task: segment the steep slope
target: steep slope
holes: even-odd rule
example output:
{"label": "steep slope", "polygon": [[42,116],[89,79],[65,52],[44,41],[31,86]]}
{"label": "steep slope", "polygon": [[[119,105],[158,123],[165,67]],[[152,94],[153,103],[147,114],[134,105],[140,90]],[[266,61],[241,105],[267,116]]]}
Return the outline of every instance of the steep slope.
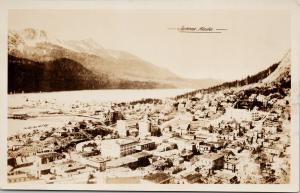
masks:
{"label": "steep slope", "polygon": [[171,88],[171,85],[163,84],[159,84],[154,82],[134,81],[119,79],[111,79],[107,74],[98,74],[96,75],[91,71],[85,68],[82,64],[67,58],[61,58],[45,62],[38,62],[9,55],[8,58],[8,93],[33,92],[39,92],[62,91],[73,90],[96,89],[111,89],[116,88],[123,89],[127,88],[134,89],[157,88]]}
{"label": "steep slope", "polygon": [[291,74],[291,51],[289,50],[285,55],[281,61],[279,65],[275,70],[274,72],[273,72],[261,82],[266,83],[278,82],[282,80],[282,79],[286,79],[290,78]]}
{"label": "steep slope", "polygon": [[8,77],[8,92],[30,92],[49,91],[72,90],[76,90],[76,88],[91,88],[94,86],[99,86],[107,81],[104,77],[101,82],[95,82],[96,77],[93,73],[86,69],[80,64],[74,61],[64,58],[59,59],[48,62],[36,62],[26,59],[18,58],[13,56],[9,56]]}
{"label": "steep slope", "polygon": [[272,92],[280,90],[282,93],[284,89],[291,87],[291,68],[290,49],[284,56],[281,61],[273,64],[266,69],[253,75],[247,77],[241,80],[237,80],[229,82],[227,82],[214,86],[208,88],[200,89],[180,95],[175,97],[177,99],[194,96],[198,93],[206,93],[217,92],[226,89],[233,89],[236,91],[246,91],[249,93],[263,93],[264,95]]}

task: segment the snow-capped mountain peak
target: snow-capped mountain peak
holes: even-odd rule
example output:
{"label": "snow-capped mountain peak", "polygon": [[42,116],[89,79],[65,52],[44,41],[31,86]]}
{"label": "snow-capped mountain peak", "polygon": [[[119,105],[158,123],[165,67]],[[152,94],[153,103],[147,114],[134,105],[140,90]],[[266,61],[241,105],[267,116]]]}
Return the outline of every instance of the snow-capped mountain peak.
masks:
{"label": "snow-capped mountain peak", "polygon": [[31,28],[25,28],[27,29],[19,30],[10,30],[8,36],[8,47],[9,53],[15,52],[15,51],[23,53],[25,48],[31,47],[35,47],[40,43],[48,43],[62,47],[76,52],[81,52],[98,55],[99,53],[104,52],[105,52],[105,49],[99,44],[94,40],[90,38],[81,40],[62,40],[48,34],[43,30]]}
{"label": "snow-capped mountain peak", "polygon": [[90,38],[87,39],[77,40],[75,40],[61,41],[61,46],[66,48],[77,52],[81,52],[98,55],[99,53],[104,52],[105,52],[105,49],[98,43],[94,40]]}

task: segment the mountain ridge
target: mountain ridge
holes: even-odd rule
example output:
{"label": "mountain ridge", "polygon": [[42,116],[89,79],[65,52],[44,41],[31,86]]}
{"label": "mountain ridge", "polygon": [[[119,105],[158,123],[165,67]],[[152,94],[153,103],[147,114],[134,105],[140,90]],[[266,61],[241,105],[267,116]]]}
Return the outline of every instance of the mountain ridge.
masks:
{"label": "mountain ridge", "polygon": [[286,54],[282,58],[280,61],[273,64],[266,69],[255,74],[247,77],[241,80],[237,80],[229,82],[225,82],[214,86],[202,89],[198,89],[184,94],[179,95],[174,98],[178,99],[188,97],[192,97],[199,93],[207,93],[216,92],[221,90],[233,88],[237,90],[250,90],[254,88],[263,88],[272,87],[275,85],[278,87],[282,86],[283,88],[290,87],[291,83],[291,50],[288,50]]}
{"label": "mountain ridge", "polygon": [[[61,58],[68,58],[81,64],[88,70],[92,71],[96,75],[100,75],[105,74],[112,79],[131,81],[150,82],[155,82],[156,88],[164,88],[168,85],[172,88],[202,88],[212,86],[220,81],[208,79],[193,80],[180,77],[167,69],[156,66],[132,54],[125,51],[112,50],[103,48],[100,44],[91,39],[77,40],[61,40],[51,37],[50,39],[46,31],[29,28],[27,29],[18,31],[14,30],[9,31],[8,46],[10,55],[20,58],[24,58],[38,62],[47,62]],[[153,89],[153,86],[148,87]]]}
{"label": "mountain ridge", "polygon": [[111,79],[107,74],[102,74],[102,76],[96,75],[91,71],[85,68],[79,63],[67,58],[61,58],[46,62],[38,62],[23,58],[21,58],[10,55],[9,54],[8,59],[9,64],[8,69],[8,93],[18,93],[49,92],[60,91],[83,90],[106,89],[144,89],[161,87],[159,88],[172,88],[172,85],[160,84],[154,82],[134,81],[119,79]]}

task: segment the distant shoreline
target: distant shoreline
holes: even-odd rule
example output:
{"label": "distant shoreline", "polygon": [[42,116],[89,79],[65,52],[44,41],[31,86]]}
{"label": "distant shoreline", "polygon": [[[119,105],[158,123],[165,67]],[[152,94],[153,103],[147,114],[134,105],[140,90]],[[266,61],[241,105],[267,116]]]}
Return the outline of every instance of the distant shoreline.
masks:
{"label": "distant shoreline", "polygon": [[7,93],[8,96],[16,95],[29,94],[40,94],[44,93],[45,94],[50,93],[48,94],[53,93],[72,92],[87,91],[121,91],[128,90],[126,91],[143,90],[147,91],[154,90],[187,90],[194,91],[192,90],[197,90],[199,89],[191,88],[153,88],[145,89],[141,88],[131,89],[121,89],[123,88],[113,89],[105,88],[103,89],[91,89],[73,90],[69,90],[51,91],[33,92],[23,92]]}

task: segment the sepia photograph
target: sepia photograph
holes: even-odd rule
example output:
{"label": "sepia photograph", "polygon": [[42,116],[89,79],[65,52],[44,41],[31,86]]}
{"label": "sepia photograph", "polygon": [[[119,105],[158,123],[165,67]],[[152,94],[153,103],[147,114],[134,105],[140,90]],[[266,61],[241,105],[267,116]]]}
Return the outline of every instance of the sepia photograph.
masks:
{"label": "sepia photograph", "polygon": [[202,9],[113,9],[70,9],[66,8],[7,9],[6,76],[7,88],[5,114],[6,126],[5,140],[5,175],[4,180],[8,187],[55,187],[70,187],[74,184],[86,189],[84,185],[100,190],[118,185],[118,190],[127,185],[134,191],[139,187],[161,187],[171,185],[175,187],[192,186],[197,190],[206,185],[230,185],[232,190],[240,185],[290,185],[299,163],[293,166],[292,155],[298,156],[299,149],[292,144],[293,135],[299,141],[299,126],[293,127],[292,120],[300,114],[292,114],[293,102],[293,87],[300,83],[293,84],[292,57],[293,49],[291,12],[285,9]]}

